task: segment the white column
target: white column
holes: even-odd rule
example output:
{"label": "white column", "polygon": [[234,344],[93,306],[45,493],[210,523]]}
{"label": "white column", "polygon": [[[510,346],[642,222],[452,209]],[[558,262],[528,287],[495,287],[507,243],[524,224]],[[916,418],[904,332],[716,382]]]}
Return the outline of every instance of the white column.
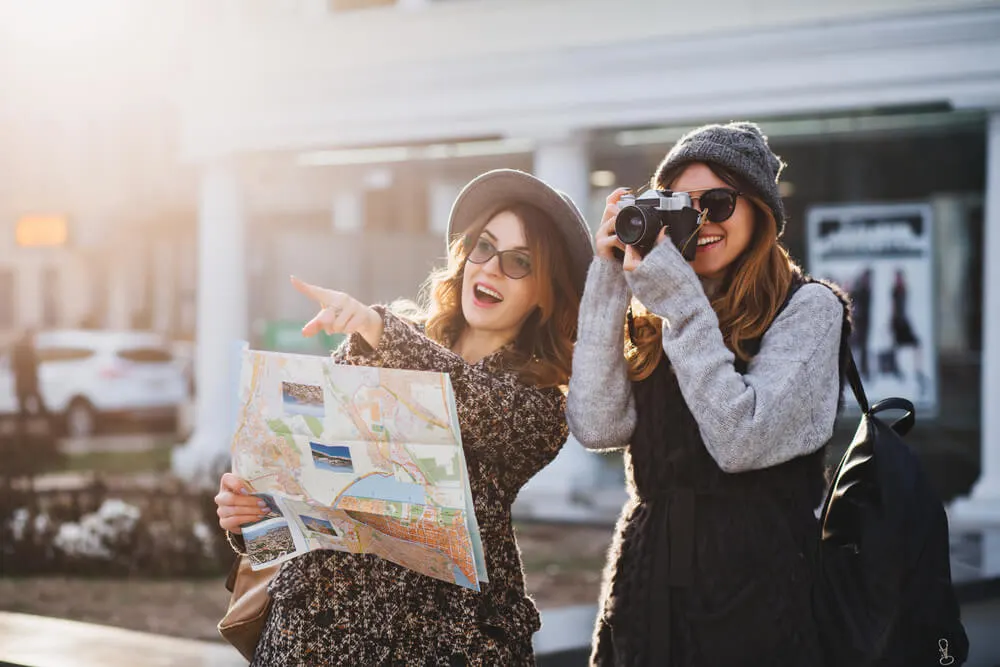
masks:
{"label": "white column", "polygon": [[151,247],[153,292],[154,296],[151,306],[152,314],[152,328],[161,333],[170,334],[174,332],[175,323],[173,319],[175,311],[174,305],[177,289],[174,270],[174,254],[176,247],[173,239],[160,238]]}
{"label": "white column", "polygon": [[213,475],[227,465],[233,426],[233,409],[236,403],[238,371],[234,350],[238,342],[247,339],[247,283],[245,249],[245,222],[238,179],[231,163],[222,161],[204,166],[201,176],[199,205],[196,374],[197,388],[196,423],[191,439],[174,453],[173,471],[189,482],[210,487],[218,484]]}
{"label": "white column", "polygon": [[129,329],[131,325],[131,299],[132,289],[131,276],[128,265],[128,254],[124,252],[112,260],[113,264],[108,269],[109,280],[107,286],[108,290],[106,319],[103,325],[110,329]]}
{"label": "white column", "polygon": [[62,268],[66,272],[61,279],[57,298],[64,310],[60,313],[60,323],[65,326],[76,327],[92,312],[93,304],[93,284],[94,278],[89,261],[91,258],[87,255],[66,253],[62,263]]}
{"label": "white column", "polygon": [[[520,494],[514,508],[515,514],[526,517],[566,521],[613,521],[618,515],[625,496],[624,488],[617,475],[607,475],[600,455],[586,451],[571,435],[559,455],[527,484]],[[568,194],[583,212],[587,209],[590,191],[588,143],[585,136],[576,134],[540,139],[534,157],[534,174],[554,187]]]}
{"label": "white column", "polygon": [[1000,403],[1000,110],[993,110],[989,115],[987,127],[987,153],[984,225],[983,276],[981,398],[981,472],[970,498],[957,501],[952,505],[951,514],[954,522],[964,523],[1000,525],[1000,412],[997,408]]}
{"label": "white column", "polygon": [[969,342],[966,312],[968,287],[966,277],[970,252],[970,241],[965,219],[966,209],[960,196],[942,195],[932,199],[934,240],[937,274],[936,314],[937,322],[937,344],[940,352],[964,352]]}
{"label": "white column", "polygon": [[568,194],[583,213],[587,211],[590,194],[590,165],[587,140],[584,134],[569,133],[565,135],[550,137],[538,141],[534,157],[534,174],[554,187]]}

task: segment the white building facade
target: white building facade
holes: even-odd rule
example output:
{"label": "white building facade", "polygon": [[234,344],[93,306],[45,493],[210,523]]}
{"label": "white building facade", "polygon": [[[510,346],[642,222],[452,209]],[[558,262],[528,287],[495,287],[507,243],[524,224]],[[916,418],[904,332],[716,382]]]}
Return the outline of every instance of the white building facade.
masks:
{"label": "white building facade", "polygon": [[167,22],[145,40],[136,38],[142,27],[139,4],[108,0],[94,4],[60,3],[57,8],[37,3],[4,4],[0,9],[0,177],[0,346],[26,328],[151,328],[180,339],[193,336],[196,261],[190,255],[196,227],[196,208],[193,195],[197,167],[176,161],[179,116],[167,96],[167,83],[174,59]]}
{"label": "white building facade", "polygon": [[[269,320],[302,321],[309,307],[286,287],[290,272],[373,301],[413,295],[431,265],[442,257],[448,208],[461,185],[486,168],[524,168],[570,193],[596,224],[607,192],[616,185],[639,186],[682,130],[707,121],[759,120],[782,155],[795,156],[795,178],[785,189],[801,220],[808,205],[833,196],[884,200],[925,197],[964,233],[976,256],[951,255],[980,269],[956,273],[950,289],[981,289],[958,324],[949,299],[940,299],[938,343],[974,367],[980,408],[968,418],[982,453],[979,481],[955,510],[956,519],[1000,519],[1000,288],[1000,3],[935,0],[885,0],[879,3],[770,0],[753,4],[724,0],[711,8],[650,1],[471,0],[390,2],[237,2],[195,30],[186,70],[174,91],[182,123],[181,159],[200,168],[197,336],[199,344],[197,429],[175,460],[176,469],[192,476],[208,470],[226,454],[233,340],[258,338]],[[546,506],[562,516],[592,517],[601,503],[593,491],[609,473],[599,460],[571,441],[554,464],[533,481],[523,499],[540,516]],[[894,193],[866,190],[887,174],[862,175],[881,160],[904,181]],[[822,175],[825,161],[837,165],[838,190]],[[804,234],[799,230],[789,242],[804,257]],[[918,176],[905,176],[914,161],[921,163]],[[904,151],[926,146],[921,160]]]}

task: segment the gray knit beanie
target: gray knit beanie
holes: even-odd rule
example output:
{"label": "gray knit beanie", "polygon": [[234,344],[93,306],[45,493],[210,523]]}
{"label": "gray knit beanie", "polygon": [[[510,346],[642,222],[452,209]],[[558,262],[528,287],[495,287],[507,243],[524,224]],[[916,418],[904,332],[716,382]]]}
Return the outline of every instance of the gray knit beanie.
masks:
{"label": "gray knit beanie", "polygon": [[656,170],[655,182],[661,182],[660,176],[667,170],[679,165],[695,162],[711,163],[723,166],[745,180],[771,209],[775,217],[779,238],[783,233],[785,225],[784,210],[778,188],[778,180],[785,163],[770,149],[766,137],[757,124],[750,122],[734,122],[724,125],[714,124],[702,126],[687,133],[675,144]]}

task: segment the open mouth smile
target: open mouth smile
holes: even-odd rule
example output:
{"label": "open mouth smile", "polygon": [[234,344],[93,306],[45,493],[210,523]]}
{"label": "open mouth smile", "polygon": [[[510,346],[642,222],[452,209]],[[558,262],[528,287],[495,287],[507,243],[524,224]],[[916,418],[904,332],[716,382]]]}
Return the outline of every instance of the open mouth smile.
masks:
{"label": "open mouth smile", "polygon": [[699,237],[697,244],[697,248],[699,252],[714,249],[720,245],[724,238],[722,235],[706,235]]}
{"label": "open mouth smile", "polygon": [[488,285],[481,283],[475,283],[473,290],[473,295],[477,305],[486,306],[495,305],[501,303],[504,299],[503,295],[498,291]]}

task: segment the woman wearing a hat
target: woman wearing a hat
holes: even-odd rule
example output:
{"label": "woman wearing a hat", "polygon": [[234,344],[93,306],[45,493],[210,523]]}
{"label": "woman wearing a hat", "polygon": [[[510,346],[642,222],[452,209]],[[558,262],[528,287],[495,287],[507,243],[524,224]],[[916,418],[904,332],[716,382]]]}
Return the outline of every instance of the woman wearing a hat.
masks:
{"label": "woman wearing a hat", "polygon": [[[320,311],[303,332],[351,333],[334,357],[349,364],[448,372],[453,384],[475,506],[485,552],[489,580],[479,593],[418,574],[380,558],[329,551],[310,552],[286,563],[271,583],[272,607],[252,664],[397,665],[534,665],[531,639],[540,626],[539,613],[525,593],[522,567],[511,524],[511,504],[524,484],[556,456],[567,436],[564,389],[569,378],[580,297],[593,254],[591,235],[573,201],[527,173],[500,169],[483,175],[469,183],[454,202],[449,225],[449,265],[429,280],[428,309],[417,325],[381,306],[368,307],[345,294],[294,281],[297,288],[319,304]],[[256,498],[240,495],[241,481],[227,473],[217,498],[222,528],[237,533],[241,524],[257,520]]]}
{"label": "woman wearing a hat", "polygon": [[[699,228],[696,258],[689,264],[666,236],[644,257],[615,238],[614,226],[621,190],[609,197],[583,299],[568,402],[568,419],[575,438],[592,449],[624,448],[630,498],[622,512],[605,576],[602,608],[595,630],[592,665],[821,667],[823,660],[810,602],[811,557],[818,534],[816,515],[824,489],[824,448],[832,433],[840,401],[848,306],[842,294],[803,276],[778,240],[785,222],[777,182],[783,165],[755,124],[734,123],[701,127],[682,138],[661,163],[652,179],[652,187],[688,193],[707,219]],[[630,293],[635,300],[634,336],[624,337]],[[615,248],[625,253],[624,262],[615,258]]]}

